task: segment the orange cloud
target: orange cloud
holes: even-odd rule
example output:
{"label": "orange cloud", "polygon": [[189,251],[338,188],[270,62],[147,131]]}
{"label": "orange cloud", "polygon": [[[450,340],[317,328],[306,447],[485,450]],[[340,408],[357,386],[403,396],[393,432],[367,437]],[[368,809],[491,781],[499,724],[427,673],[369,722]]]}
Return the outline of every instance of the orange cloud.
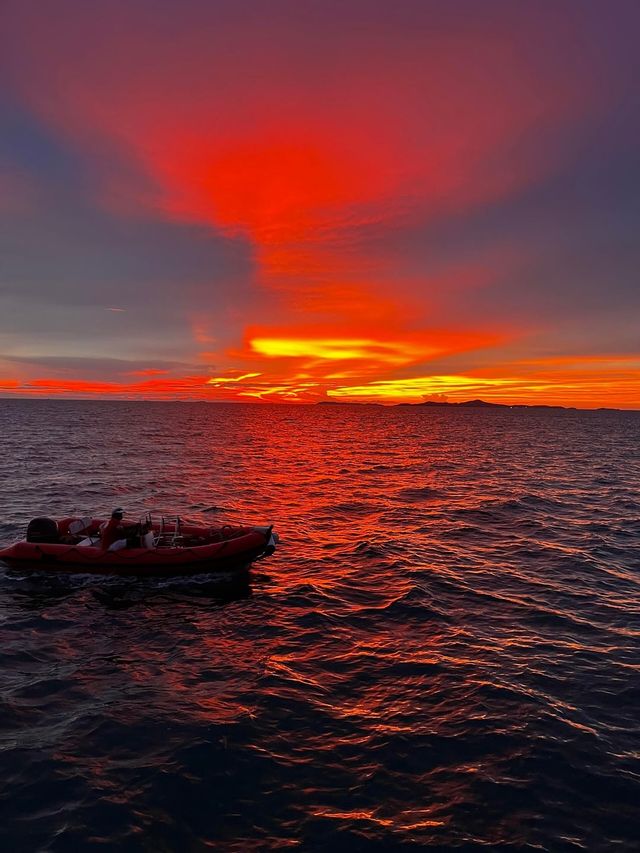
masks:
{"label": "orange cloud", "polygon": [[[333,362],[344,363],[342,373],[358,372],[362,375],[375,371],[388,371],[403,366],[420,364],[446,355],[494,346],[505,337],[495,332],[462,331],[434,329],[409,333],[393,327],[399,324],[390,322],[391,329],[370,337],[366,334],[374,331],[370,322],[366,320],[358,325],[328,327],[326,337],[318,333],[316,328],[302,325],[291,328],[248,328],[246,345],[243,350],[229,352],[230,357],[252,363],[262,363],[264,372],[279,371],[281,375],[292,376],[292,364],[296,372],[307,371],[309,378],[327,377],[327,364]],[[267,359],[271,366],[255,360]]]}
{"label": "orange cloud", "polygon": [[227,383],[239,382],[260,376],[260,373],[247,373],[239,376],[217,377],[213,377],[207,380],[207,384],[214,385],[224,385]]}
{"label": "orange cloud", "polygon": [[348,361],[355,360],[375,361],[392,365],[403,365],[432,357],[440,351],[433,347],[412,345],[411,343],[354,339],[307,339],[285,338],[260,338],[251,339],[250,346],[254,352],[270,357],[277,357]]}
{"label": "orange cloud", "polygon": [[[215,9],[186,9],[178,38],[175,25],[137,7],[96,16],[90,5],[77,4],[71,17],[43,8],[36,17],[12,4],[12,25],[19,35],[20,55],[12,57],[21,70],[21,83],[33,103],[66,133],[85,140],[100,136],[127,149],[158,184],[154,199],[136,197],[135,205],[154,203],[169,216],[208,223],[222,230],[247,237],[254,244],[261,282],[267,287],[280,287],[282,272],[296,270],[298,291],[315,275],[332,278],[347,253],[353,269],[366,269],[367,257],[358,251],[356,230],[373,222],[398,222],[420,210],[420,216],[466,209],[513,192],[551,169],[559,152],[521,143],[529,132],[582,115],[588,103],[583,69],[579,76],[569,62],[559,71],[556,60],[530,49],[531,32],[545,25],[532,13],[530,27],[506,32],[479,19],[474,30],[459,28],[452,19],[443,29],[430,32],[427,45],[416,33],[364,42],[329,26],[326,43],[283,19],[267,23],[216,15]],[[299,42],[293,66],[280,48],[280,40]],[[247,56],[261,74],[247,77]],[[78,74],[78,52],[83,56],[82,74]],[[469,73],[460,73],[462,60]]]}
{"label": "orange cloud", "polygon": [[21,395],[44,396],[53,396],[108,397],[112,396],[154,399],[170,399],[181,396],[206,397],[206,377],[187,376],[174,379],[152,379],[135,383],[87,381],[80,379],[36,378],[16,384],[13,390]]}
{"label": "orange cloud", "polygon": [[[586,369],[569,368],[562,364],[538,365],[513,363],[504,367],[497,366],[464,374],[425,373],[415,376],[376,378],[375,371],[367,376],[358,362],[356,371],[314,372],[293,373],[279,368],[280,360],[276,358],[273,370],[218,377],[199,375],[153,378],[134,383],[85,381],[81,379],[37,378],[22,381],[10,379],[0,380],[0,390],[10,395],[37,396],[113,397],[137,399],[251,400],[257,402],[317,402],[327,398],[341,401],[376,402],[382,403],[419,402],[425,399],[446,399],[454,403],[476,398],[508,404],[533,403],[591,408],[601,406],[640,409],[640,356],[619,356],[608,364],[593,365],[588,358]],[[326,365],[337,363],[330,358],[320,362]]]}

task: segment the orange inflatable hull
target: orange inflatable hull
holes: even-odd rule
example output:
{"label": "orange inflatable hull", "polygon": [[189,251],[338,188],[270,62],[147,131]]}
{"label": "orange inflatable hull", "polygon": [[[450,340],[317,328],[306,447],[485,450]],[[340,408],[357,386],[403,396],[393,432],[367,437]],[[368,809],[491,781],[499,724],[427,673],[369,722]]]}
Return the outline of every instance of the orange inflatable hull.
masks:
{"label": "orange inflatable hull", "polygon": [[[207,572],[236,572],[248,569],[252,562],[273,553],[277,539],[271,527],[234,527],[227,525],[220,527],[181,526],[179,535],[164,534],[166,538],[175,542],[151,547],[127,547],[117,551],[103,550],[98,546],[62,543],[38,543],[22,541],[0,550],[0,560],[12,568],[51,572],[65,572],[146,576],[189,574]],[[70,520],[64,520],[58,524],[62,535]],[[91,526],[91,532],[98,529],[101,521],[95,520]],[[156,528],[152,528],[157,535],[160,531]]]}

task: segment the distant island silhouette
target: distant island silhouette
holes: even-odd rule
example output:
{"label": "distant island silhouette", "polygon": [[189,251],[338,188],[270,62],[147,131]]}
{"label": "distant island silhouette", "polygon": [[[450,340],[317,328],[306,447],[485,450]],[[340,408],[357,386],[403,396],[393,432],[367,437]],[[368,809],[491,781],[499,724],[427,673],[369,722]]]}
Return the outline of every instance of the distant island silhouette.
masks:
{"label": "distant island silhouette", "polygon": [[429,400],[419,403],[400,403],[396,405],[405,406],[460,408],[490,408],[511,409],[516,408],[531,409],[529,408],[543,409],[576,410],[575,407],[567,407],[558,405],[538,404],[505,404],[488,402],[480,399],[472,400],[458,403],[445,401]]}
{"label": "distant island silhouette", "polygon": [[[395,407],[458,408],[467,409],[471,408],[494,409],[519,409],[577,411],[607,411],[614,412],[625,411],[617,408],[601,407],[594,409],[580,409],[576,407],[542,404],[527,404],[519,403],[513,404],[493,403],[478,399],[461,402],[453,402],[429,400],[418,403],[410,403],[406,402],[391,404]],[[384,404],[376,402],[371,402],[340,400],[319,401],[317,405],[371,405],[380,406]]]}

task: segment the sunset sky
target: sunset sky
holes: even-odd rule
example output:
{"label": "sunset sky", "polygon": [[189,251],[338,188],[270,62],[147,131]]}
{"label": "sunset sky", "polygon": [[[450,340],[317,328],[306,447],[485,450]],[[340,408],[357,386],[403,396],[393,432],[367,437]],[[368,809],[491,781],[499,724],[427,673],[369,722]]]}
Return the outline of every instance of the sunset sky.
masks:
{"label": "sunset sky", "polygon": [[448,399],[640,408],[640,112],[638,108],[640,3],[635,0],[90,0],[2,0],[0,34],[0,395],[311,402],[326,399],[388,402]]}

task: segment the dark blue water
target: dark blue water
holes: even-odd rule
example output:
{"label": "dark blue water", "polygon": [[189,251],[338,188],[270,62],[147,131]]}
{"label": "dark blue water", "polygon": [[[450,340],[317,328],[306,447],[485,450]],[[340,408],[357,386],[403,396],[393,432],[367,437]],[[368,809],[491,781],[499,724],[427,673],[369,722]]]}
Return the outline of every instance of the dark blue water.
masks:
{"label": "dark blue water", "polygon": [[2,400],[0,404],[0,541],[19,539],[30,516],[104,513],[121,504],[131,513],[176,511],[195,520],[275,523],[283,541],[275,557],[258,565],[249,583],[230,585],[213,576],[160,581],[30,576],[0,570],[0,840],[7,851],[396,850],[638,850],[640,840],[640,413],[448,410],[366,407],[318,407]]}

